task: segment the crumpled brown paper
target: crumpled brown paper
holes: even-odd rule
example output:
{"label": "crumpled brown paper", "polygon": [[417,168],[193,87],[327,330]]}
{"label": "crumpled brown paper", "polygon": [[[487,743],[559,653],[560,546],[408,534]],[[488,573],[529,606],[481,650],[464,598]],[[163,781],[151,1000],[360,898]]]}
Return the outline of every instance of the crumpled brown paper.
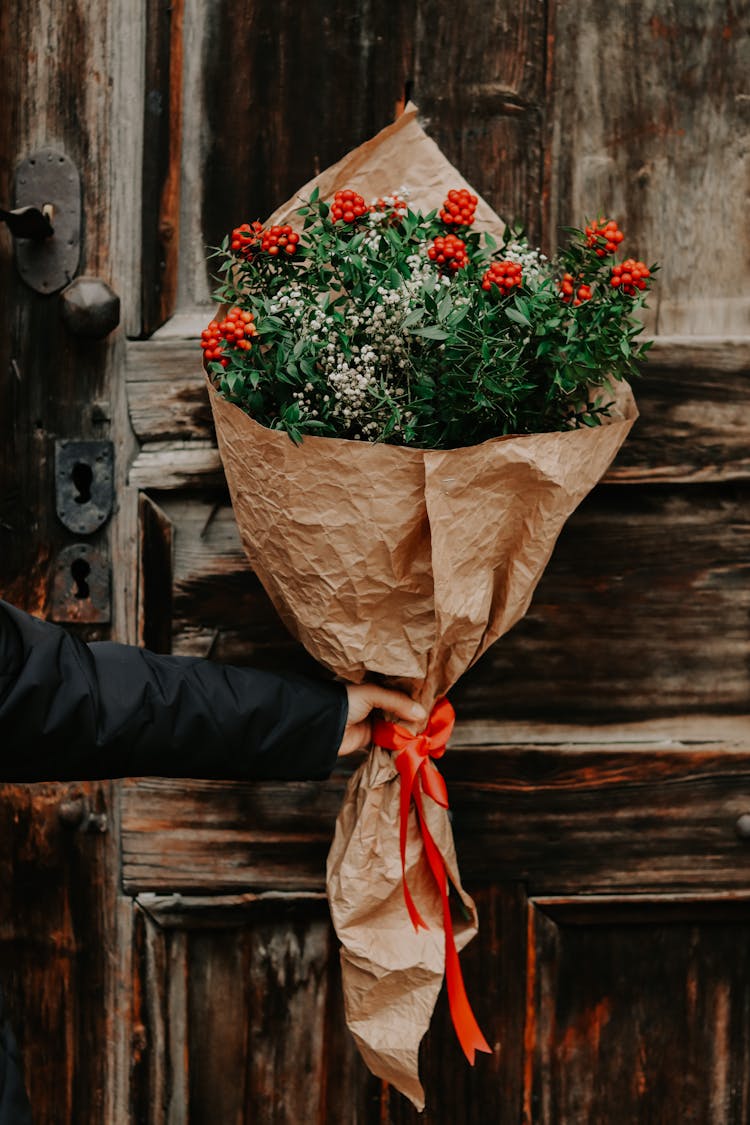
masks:
{"label": "crumpled brown paper", "polygon": [[[494,439],[464,450],[428,451],[308,436],[298,448],[284,433],[262,427],[210,389],[219,445],[244,549],[282,619],[316,659],[348,682],[376,676],[418,698],[428,710],[488,648],[524,614],[565,520],[604,473],[638,415],[629,387],[620,385],[612,420],[598,428]],[[414,932],[404,903],[399,845],[399,778],[390,754],[376,747],[350,781],[337,824],[327,870],[330,909],[340,942],[347,1023],[369,1068],[403,1092],[421,1109],[425,1099],[418,1075],[418,1050],[436,1002],[445,970],[440,897],[426,861],[413,808],[409,819],[406,879],[429,930]],[[396,123],[312,181],[272,219],[293,221],[293,209],[318,185],[324,198],[348,186],[372,199],[406,183],[421,209],[439,205],[450,187],[468,186],[417,124],[415,107],[410,106]],[[456,946],[463,947],[478,929],[474,904],[461,886],[448,814],[425,795],[425,813],[454,888],[469,918],[455,914]],[[501,234],[502,222],[481,200],[477,212],[484,228]]]}

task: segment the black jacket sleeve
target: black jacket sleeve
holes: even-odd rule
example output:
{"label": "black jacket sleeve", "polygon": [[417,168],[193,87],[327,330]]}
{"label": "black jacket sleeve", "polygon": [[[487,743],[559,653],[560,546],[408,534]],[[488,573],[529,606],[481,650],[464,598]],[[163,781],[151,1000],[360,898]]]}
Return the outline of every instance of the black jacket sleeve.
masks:
{"label": "black jacket sleeve", "polygon": [[199,658],[159,656],[133,646],[104,642],[87,645],[59,627],[30,616],[0,600],[0,781],[70,780],[152,775],[178,777],[310,779],[328,776],[335,763],[347,717],[347,694],[343,685],[217,664]]}

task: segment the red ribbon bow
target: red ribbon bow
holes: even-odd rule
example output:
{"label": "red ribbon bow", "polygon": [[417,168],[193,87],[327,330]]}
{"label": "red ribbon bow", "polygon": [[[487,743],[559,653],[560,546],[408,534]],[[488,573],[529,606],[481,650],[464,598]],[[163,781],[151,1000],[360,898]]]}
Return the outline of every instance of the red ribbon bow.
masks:
{"label": "red ribbon bow", "polygon": [[373,739],[378,746],[396,752],[395,764],[401,778],[400,799],[400,846],[404,897],[409,915],[416,930],[429,928],[417,910],[406,881],[406,845],[409,809],[413,798],[416,809],[427,860],[441,896],[445,937],[445,971],[451,1017],[459,1041],[470,1065],[474,1064],[476,1050],[492,1053],[476,1021],[467,998],[454,938],[448,893],[448,877],[443,857],[429,831],[424,815],[422,793],[426,794],[442,807],[448,809],[448,799],[445,781],[430,758],[442,758],[454,726],[455,712],[448,700],[443,698],[436,702],[423,732],[414,734],[395,723],[383,720],[374,722]]}

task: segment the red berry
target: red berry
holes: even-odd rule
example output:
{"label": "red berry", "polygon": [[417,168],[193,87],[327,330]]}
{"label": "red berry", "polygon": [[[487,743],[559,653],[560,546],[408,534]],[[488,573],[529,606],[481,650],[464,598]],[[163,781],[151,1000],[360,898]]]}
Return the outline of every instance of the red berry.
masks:
{"label": "red berry", "polygon": [[505,260],[492,262],[482,279],[482,288],[488,290],[495,284],[502,294],[508,294],[513,288],[522,285],[522,267],[519,263]]}
{"label": "red berry", "polygon": [[451,189],[448,194],[439,213],[439,217],[446,225],[469,226],[473,223],[478,199],[466,189]]}
{"label": "red berry", "polygon": [[251,224],[245,223],[233,230],[230,237],[230,249],[234,253],[248,261],[252,261],[254,254],[257,249],[263,230],[262,224],[255,222]]}
{"label": "red berry", "polygon": [[336,191],[330,211],[331,216],[334,221],[342,220],[349,224],[353,223],[367,213],[369,209],[362,196],[350,189]]}
{"label": "red berry", "polygon": [[437,236],[428,250],[428,257],[442,267],[443,265],[453,272],[468,266],[468,258],[466,254],[466,245],[464,241],[451,234],[444,236]]}
{"label": "red berry", "polygon": [[614,254],[624,237],[623,232],[618,228],[617,223],[613,220],[606,221],[600,218],[587,225],[585,231],[587,245],[595,249],[595,253],[600,257]]}
{"label": "red berry", "polygon": [[632,259],[627,259],[623,263],[613,266],[610,279],[610,285],[614,288],[619,288],[629,296],[635,296],[637,291],[641,291],[647,288],[647,279],[650,275],[650,271],[643,262]]}

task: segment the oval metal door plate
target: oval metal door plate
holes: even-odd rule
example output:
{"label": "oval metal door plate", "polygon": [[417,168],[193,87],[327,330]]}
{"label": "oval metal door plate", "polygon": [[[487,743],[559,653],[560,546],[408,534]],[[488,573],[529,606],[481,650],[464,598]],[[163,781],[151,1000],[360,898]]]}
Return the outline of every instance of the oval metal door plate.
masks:
{"label": "oval metal door plate", "polygon": [[41,241],[26,239],[14,239],[17,266],[22,279],[33,289],[42,294],[55,293],[71,282],[77,270],[80,256],[81,196],[80,176],[74,163],[68,156],[51,148],[44,148],[28,156],[17,168],[15,182],[15,207],[34,206],[41,210],[48,204],[52,206],[51,222],[54,232],[52,236]]}

